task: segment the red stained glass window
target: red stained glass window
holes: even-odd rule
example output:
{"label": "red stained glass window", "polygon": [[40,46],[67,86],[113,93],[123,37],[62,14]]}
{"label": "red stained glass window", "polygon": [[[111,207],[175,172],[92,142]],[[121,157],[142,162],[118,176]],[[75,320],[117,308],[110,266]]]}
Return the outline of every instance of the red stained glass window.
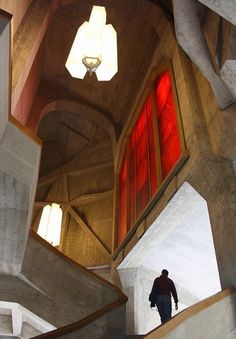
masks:
{"label": "red stained glass window", "polygon": [[[134,127],[128,139],[127,150],[124,156],[119,176],[119,192],[117,244],[120,244],[125,238],[128,231],[134,225],[136,221],[157,191],[162,182],[174,167],[181,155],[181,147],[177,122],[176,112],[173,98],[170,74],[168,70],[159,75],[155,83],[155,99],[152,100],[151,93],[147,98],[144,104]],[[157,119],[158,133],[153,133],[155,130],[154,125],[155,119]],[[157,162],[159,162],[159,167],[160,175],[157,174]],[[157,111],[157,116],[153,113]],[[159,137],[159,142],[157,139],[157,134]],[[154,111],[153,105],[156,106]]]}
{"label": "red stained glass window", "polygon": [[172,91],[171,83],[171,79],[169,71],[165,71],[157,78],[156,85],[156,98],[157,110],[158,126],[159,134],[160,152],[162,172],[162,180],[166,177],[174,166],[179,158],[181,154],[181,148],[178,129],[176,113]]}
{"label": "red stained glass window", "polygon": [[133,132],[135,135],[136,157],[136,173],[137,177],[136,188],[136,209],[137,217],[142,211],[146,205],[149,200],[149,176],[148,161],[147,126],[146,113],[145,109],[145,105],[144,105]]}
{"label": "red stained glass window", "polygon": [[147,126],[148,130],[149,153],[149,160],[150,174],[150,178],[151,182],[150,183],[151,188],[150,186],[151,198],[157,190],[158,185],[157,178],[157,174],[156,153],[156,149],[154,140],[153,123],[153,112],[152,105],[151,96],[149,96],[146,103]]}

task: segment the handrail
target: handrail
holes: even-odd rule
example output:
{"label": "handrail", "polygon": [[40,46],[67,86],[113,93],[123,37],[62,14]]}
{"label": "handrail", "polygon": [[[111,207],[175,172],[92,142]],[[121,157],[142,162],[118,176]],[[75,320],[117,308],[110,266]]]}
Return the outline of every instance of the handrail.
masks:
{"label": "handrail", "polygon": [[104,285],[114,290],[118,295],[118,299],[114,302],[110,304],[105,306],[86,317],[78,321],[49,332],[39,335],[33,338],[56,338],[65,334],[76,331],[80,329],[90,323],[127,302],[128,298],[119,288],[95,273],[76,262],[62,253],[42,238],[34,231],[31,228],[29,233],[30,237],[38,241],[45,247],[74,267],[102,283]]}
{"label": "handrail", "polygon": [[163,338],[180,325],[193,316],[202,311],[206,309],[212,305],[233,294],[236,292],[234,287],[232,287],[221,291],[201,301],[182,311],[176,315],[164,324],[159,326],[147,334],[144,338],[151,339],[158,339]]}

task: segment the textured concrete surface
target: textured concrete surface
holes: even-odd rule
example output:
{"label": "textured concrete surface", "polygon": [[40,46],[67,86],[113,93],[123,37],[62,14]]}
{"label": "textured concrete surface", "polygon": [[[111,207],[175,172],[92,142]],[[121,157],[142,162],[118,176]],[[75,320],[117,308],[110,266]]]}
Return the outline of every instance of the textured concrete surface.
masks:
{"label": "textured concrete surface", "polygon": [[90,323],[79,330],[68,334],[64,334],[58,338],[73,339],[86,339],[91,338],[98,339],[102,338],[107,339],[123,339],[127,337],[124,335],[125,315],[125,306],[123,305],[116,309],[109,312],[109,313]]}
{"label": "textured concrete surface", "polygon": [[1,235],[0,238],[1,247],[0,262],[0,271],[7,273],[16,273],[20,271],[28,236],[28,232],[30,225],[32,213],[32,203],[34,199],[40,154],[40,146],[33,141],[13,124],[9,121],[0,142],[0,185],[1,189],[0,206],[1,211],[0,224]]}
{"label": "textured concrete surface", "polygon": [[[59,327],[77,321],[83,318],[105,306],[110,304],[118,299],[116,291],[105,285],[98,279],[94,278],[80,270],[76,267],[68,263],[62,258],[51,251],[45,246],[43,246],[36,240],[29,238],[26,250],[23,264],[21,274],[33,284],[41,291],[43,297],[44,295],[52,301],[50,312],[40,309],[45,314],[41,317],[57,327]],[[36,310],[38,306],[32,303],[35,310],[33,312],[37,314]],[[51,321],[44,317],[47,315],[51,320]],[[47,263],[44,265],[41,263]]]}
{"label": "textured concrete surface", "polygon": [[23,230],[26,228],[21,225],[25,225],[27,220],[29,199],[29,192],[28,187],[21,183],[11,176],[3,172],[0,172],[0,189],[2,193],[0,200],[0,230],[1,230],[0,269],[3,272],[10,272],[19,271],[22,261],[24,253],[23,247],[25,239],[27,235]]}
{"label": "textured concrete surface", "polygon": [[235,25],[236,25],[236,4],[234,0],[227,0],[227,2],[226,2],[223,0],[213,1],[215,0],[198,0],[206,6],[210,8],[221,16],[225,18],[227,20],[231,22]]}
{"label": "textured concrete surface", "polygon": [[3,334],[8,334],[12,333],[12,327],[11,316],[9,315],[4,315],[0,314],[0,333]]}

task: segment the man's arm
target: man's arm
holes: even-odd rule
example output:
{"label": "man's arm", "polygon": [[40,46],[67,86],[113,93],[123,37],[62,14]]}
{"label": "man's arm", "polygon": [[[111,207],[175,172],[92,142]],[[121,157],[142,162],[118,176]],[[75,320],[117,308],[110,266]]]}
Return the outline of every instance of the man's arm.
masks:
{"label": "man's arm", "polygon": [[176,289],[173,281],[171,279],[171,292],[174,299],[175,304],[175,308],[177,311],[178,307],[178,298]]}
{"label": "man's arm", "polygon": [[151,307],[154,307],[157,300],[158,287],[157,283],[157,279],[155,279],[152,287],[151,293],[149,295],[149,300],[151,303]]}

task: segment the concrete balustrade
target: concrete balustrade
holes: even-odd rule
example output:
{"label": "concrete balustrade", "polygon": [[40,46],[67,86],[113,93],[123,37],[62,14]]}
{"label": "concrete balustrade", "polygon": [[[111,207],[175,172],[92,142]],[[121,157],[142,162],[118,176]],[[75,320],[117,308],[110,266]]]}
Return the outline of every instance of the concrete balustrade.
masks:
{"label": "concrete balustrade", "polygon": [[228,289],[216,294],[206,299],[183,311],[165,324],[150,332],[145,338],[148,339],[197,339],[201,338],[214,339],[220,339],[225,338],[231,339],[235,338],[236,332],[235,307],[236,309],[236,296],[235,291]]}

